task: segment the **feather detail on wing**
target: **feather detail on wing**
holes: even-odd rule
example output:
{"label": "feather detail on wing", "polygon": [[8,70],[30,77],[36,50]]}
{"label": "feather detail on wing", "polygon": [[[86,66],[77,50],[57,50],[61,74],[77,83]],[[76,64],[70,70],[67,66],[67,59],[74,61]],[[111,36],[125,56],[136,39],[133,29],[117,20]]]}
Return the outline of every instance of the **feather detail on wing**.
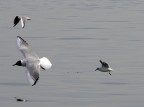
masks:
{"label": "feather detail on wing", "polygon": [[18,48],[21,52],[25,58],[29,58],[33,59],[31,58],[35,59],[39,59],[39,58],[35,52],[31,52],[33,51],[30,49],[28,44],[22,37],[18,36],[17,37],[17,44]]}
{"label": "feather detail on wing", "polygon": [[100,60],[100,63],[102,64],[102,68],[103,67],[109,68],[109,65],[107,63]]}
{"label": "feather detail on wing", "polygon": [[18,24],[21,19],[19,16],[16,16],[14,20],[14,24],[13,27],[14,27]]}
{"label": "feather detail on wing", "polygon": [[23,29],[25,26],[26,18],[25,17],[21,17],[21,23]]}
{"label": "feather detail on wing", "polygon": [[26,72],[29,83],[33,86],[36,84],[39,79],[40,69],[39,61],[35,62],[36,63],[32,62],[33,63],[30,62],[27,66],[27,72]]}

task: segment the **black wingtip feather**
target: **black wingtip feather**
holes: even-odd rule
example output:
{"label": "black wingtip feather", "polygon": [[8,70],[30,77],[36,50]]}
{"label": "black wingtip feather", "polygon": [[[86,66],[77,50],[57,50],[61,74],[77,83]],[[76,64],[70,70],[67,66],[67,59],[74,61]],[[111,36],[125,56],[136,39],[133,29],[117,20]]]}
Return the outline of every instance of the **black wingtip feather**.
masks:
{"label": "black wingtip feather", "polygon": [[32,86],[36,85],[36,84],[39,79],[40,78],[37,78]]}
{"label": "black wingtip feather", "polygon": [[19,23],[20,19],[19,15],[18,17],[17,15],[14,19],[14,23],[13,21],[14,25],[13,27],[14,27]]}
{"label": "black wingtip feather", "polygon": [[29,44],[22,38],[23,37],[18,36],[16,37],[19,38],[27,45]]}
{"label": "black wingtip feather", "polygon": [[103,64],[102,60],[99,60],[101,64],[102,62]]}

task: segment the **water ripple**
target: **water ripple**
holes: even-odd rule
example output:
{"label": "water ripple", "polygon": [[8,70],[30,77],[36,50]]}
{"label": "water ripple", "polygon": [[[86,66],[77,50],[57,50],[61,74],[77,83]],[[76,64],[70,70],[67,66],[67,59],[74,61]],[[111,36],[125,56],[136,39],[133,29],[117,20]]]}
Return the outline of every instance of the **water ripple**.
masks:
{"label": "water ripple", "polygon": [[125,85],[129,83],[119,82],[102,82],[102,84],[113,85]]}

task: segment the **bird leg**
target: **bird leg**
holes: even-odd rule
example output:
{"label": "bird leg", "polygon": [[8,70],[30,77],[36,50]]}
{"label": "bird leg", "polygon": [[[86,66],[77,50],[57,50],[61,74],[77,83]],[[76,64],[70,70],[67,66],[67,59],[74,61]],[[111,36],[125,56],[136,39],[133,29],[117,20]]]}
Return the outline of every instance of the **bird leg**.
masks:
{"label": "bird leg", "polygon": [[110,70],[109,73],[111,76]]}

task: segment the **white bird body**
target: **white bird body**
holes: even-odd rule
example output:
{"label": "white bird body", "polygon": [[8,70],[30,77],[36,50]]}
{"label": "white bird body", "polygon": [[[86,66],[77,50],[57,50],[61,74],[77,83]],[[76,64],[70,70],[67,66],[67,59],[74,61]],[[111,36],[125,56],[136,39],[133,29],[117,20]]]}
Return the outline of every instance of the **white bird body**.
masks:
{"label": "white bird body", "polygon": [[41,68],[45,69],[46,70],[50,69],[52,65],[50,61],[45,57],[41,58],[40,59],[40,64]]}
{"label": "white bird body", "polygon": [[32,86],[36,84],[39,79],[40,69],[40,67],[45,70],[46,70],[50,69],[52,65],[50,61],[45,57],[41,58],[38,57],[37,54],[32,51],[31,50],[29,47],[27,42],[19,36],[17,38],[17,44],[18,48],[21,52],[23,54],[24,58],[23,60],[17,61],[17,63],[12,66],[16,65],[26,67],[27,69],[26,73],[28,80]]}
{"label": "white bird body", "polygon": [[112,69],[110,68],[105,68],[101,67],[100,69],[99,67],[99,71],[104,72],[112,71]]}

